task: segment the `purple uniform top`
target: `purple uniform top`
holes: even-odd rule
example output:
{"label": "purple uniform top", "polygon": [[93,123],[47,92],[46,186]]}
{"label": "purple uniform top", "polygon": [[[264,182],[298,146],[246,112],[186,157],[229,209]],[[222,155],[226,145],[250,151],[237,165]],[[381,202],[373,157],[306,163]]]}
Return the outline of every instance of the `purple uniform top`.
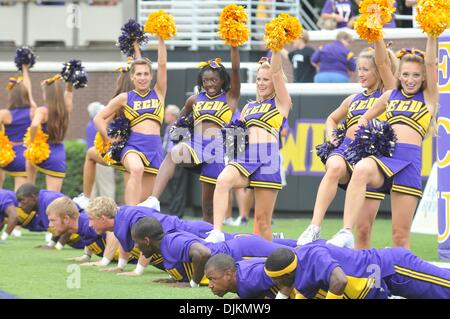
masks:
{"label": "purple uniform top", "polygon": [[8,207],[12,206],[17,207],[18,203],[15,196],[15,193],[9,190],[1,189],[0,190],[0,223],[2,223],[5,217],[5,212]]}
{"label": "purple uniform top", "polygon": [[322,9],[321,14],[325,13],[329,14],[334,13],[338,14],[343,20],[343,21],[337,23],[337,28],[343,28],[347,27],[347,24],[349,21],[354,15],[354,13],[352,9],[352,4],[351,0],[327,0]]}
{"label": "purple uniform top", "polygon": [[25,134],[28,128],[31,124],[30,113],[30,108],[14,108],[9,110],[12,116],[12,120],[11,124],[4,125],[5,129],[5,133],[8,137],[11,142],[22,142]]}
{"label": "purple uniform top", "polygon": [[255,101],[247,103],[242,110],[243,121],[247,128],[252,126],[256,126],[261,128],[267,131],[273,135],[277,138],[279,138],[279,134],[283,121],[284,117],[280,114],[276,106],[275,97],[274,97],[261,101]]}
{"label": "purple uniform top", "polygon": [[353,53],[340,42],[341,41],[335,41],[320,48],[314,53],[311,59],[312,63],[316,64],[320,64],[320,72],[331,72],[340,73],[348,77],[348,71],[356,71],[356,62]]}
{"label": "purple uniform top", "polygon": [[[236,262],[248,257],[267,257],[275,250],[281,248],[290,248],[290,247],[271,242],[255,235],[245,235],[237,236],[233,239],[218,243],[211,243],[207,242],[195,235],[182,231],[165,234],[160,243],[161,254],[164,260],[164,266],[168,271],[174,269],[193,269],[189,255],[190,246],[195,243],[199,243],[207,247],[211,250],[211,256],[222,253],[231,256]],[[190,281],[192,272],[187,271]]]}
{"label": "purple uniform top", "polygon": [[156,121],[161,124],[163,122],[164,114],[164,110],[163,103],[159,99],[155,90],[149,90],[146,94],[142,95],[137,90],[132,90],[127,93],[127,104],[124,108],[124,113],[126,117],[130,120],[130,126],[132,127],[140,123],[145,120],[152,120]]}
{"label": "purple uniform top", "polygon": [[226,92],[222,92],[218,95],[213,97],[208,96],[206,92],[200,92],[197,96],[193,106],[193,111],[194,125],[198,124],[205,120],[214,122],[215,123],[222,127],[230,122],[232,117],[232,113],[227,103],[227,99]]}
{"label": "purple uniform top", "polygon": [[98,131],[92,119],[88,122],[88,123],[86,127],[86,145],[87,149],[88,149],[94,146],[94,142],[96,134]]}
{"label": "purple uniform top", "polygon": [[357,123],[361,117],[367,110],[373,106],[373,105],[382,94],[382,92],[377,90],[371,93],[373,94],[369,94],[366,92],[360,93],[356,95],[350,104],[347,112],[346,121],[346,127],[347,129]]}
{"label": "purple uniform top", "polygon": [[414,95],[407,95],[401,90],[396,89],[392,91],[386,110],[386,114],[387,122],[391,124],[401,124],[409,126],[420,134],[424,139],[431,121],[431,116],[425,103],[423,91],[420,91]]}
{"label": "purple uniform top", "polygon": [[46,211],[48,206],[56,199],[65,196],[61,193],[48,190],[40,190],[38,194],[38,206],[37,210],[32,212],[29,214],[24,214],[19,213],[19,219],[23,227],[31,231],[47,231],[49,226],[49,222],[48,217]]}
{"label": "purple uniform top", "polygon": [[76,234],[78,234],[80,239],[76,246],[70,245],[76,248],[81,248],[86,247],[95,254],[102,257],[106,246],[106,234],[99,235],[93,228],[89,226],[89,219],[86,213],[82,211],[79,216],[78,223],[78,230]]}
{"label": "purple uniform top", "polygon": [[296,274],[294,286],[298,293],[304,297],[311,299],[319,295],[324,296],[329,288],[331,273],[336,267],[340,267],[347,276],[348,283],[343,294],[348,298],[354,299],[377,298],[387,298],[389,292],[387,287],[382,279],[394,274],[395,254],[403,253],[405,249],[384,249],[356,250],[338,247],[328,244],[323,240],[319,240],[312,243],[294,249],[298,259],[298,265],[296,269]]}
{"label": "purple uniform top", "polygon": [[268,277],[264,271],[265,258],[252,258],[236,262],[236,284],[238,296],[242,299],[262,299],[267,298],[274,299],[278,291],[279,290],[270,277]]}
{"label": "purple uniform top", "polygon": [[164,233],[168,233],[176,231],[185,231],[191,233],[196,237],[206,238],[207,234],[206,233],[212,230],[213,226],[209,223],[201,221],[185,221],[180,219],[176,216],[163,214],[154,209],[140,206],[120,206],[115,218],[114,227],[114,233],[124,250],[130,252],[135,245],[134,241],[132,240],[131,233],[132,226],[142,218],[147,217],[154,217],[161,223]]}

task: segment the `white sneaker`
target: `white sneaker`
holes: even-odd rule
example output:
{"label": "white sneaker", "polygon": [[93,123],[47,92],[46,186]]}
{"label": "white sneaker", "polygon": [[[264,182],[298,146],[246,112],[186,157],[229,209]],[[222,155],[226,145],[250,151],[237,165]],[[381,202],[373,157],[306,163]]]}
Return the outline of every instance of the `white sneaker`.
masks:
{"label": "white sneaker", "polygon": [[158,211],[160,211],[160,202],[157,198],[153,196],[149,196],[146,200],[141,203],[140,203],[136,206],[141,206],[150,208],[154,209]]}
{"label": "white sneaker", "polygon": [[228,217],[230,218],[226,218],[223,222],[223,225],[233,225],[234,223],[234,221],[232,217]]}
{"label": "white sneaker", "polygon": [[248,223],[248,219],[244,217],[240,216],[238,216],[231,225],[232,226],[239,226],[246,225]]}
{"label": "white sneaker", "polygon": [[22,235],[22,234],[21,230],[17,229],[14,229],[11,234],[12,236],[17,237],[21,237]]}
{"label": "white sneaker", "polygon": [[85,193],[82,193],[77,196],[73,198],[73,200],[80,208],[84,209],[88,206],[90,199],[83,194]]}
{"label": "white sneaker", "polygon": [[308,227],[299,237],[297,241],[297,245],[304,245],[319,239],[320,237],[320,227],[312,224],[308,226]]}
{"label": "white sneaker", "polygon": [[273,239],[284,239],[285,237],[283,232],[274,232],[272,235]]}
{"label": "white sneaker", "polygon": [[354,248],[354,237],[351,231],[347,229],[340,229],[329,241],[328,239],[327,244],[331,244],[340,247],[344,247],[352,249]]}
{"label": "white sneaker", "polygon": [[214,230],[210,231],[208,237],[204,239],[207,242],[213,243],[217,243],[225,241],[224,233],[220,231],[212,229]]}

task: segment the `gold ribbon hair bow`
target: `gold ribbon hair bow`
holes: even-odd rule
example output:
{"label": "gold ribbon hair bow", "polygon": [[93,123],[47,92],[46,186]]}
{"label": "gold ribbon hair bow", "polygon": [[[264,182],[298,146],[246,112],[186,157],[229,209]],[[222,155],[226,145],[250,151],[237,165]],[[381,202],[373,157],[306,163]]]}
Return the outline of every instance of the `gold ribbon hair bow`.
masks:
{"label": "gold ribbon hair bow", "polygon": [[217,58],[213,60],[210,60],[198,63],[198,67],[201,68],[203,68],[209,66],[214,69],[221,67],[222,58]]}
{"label": "gold ribbon hair bow", "polygon": [[425,52],[421,50],[417,49],[403,48],[396,54],[397,58],[401,59],[404,55],[408,54],[412,54],[420,57],[424,59],[425,57]]}
{"label": "gold ribbon hair bow", "polygon": [[271,62],[271,58],[269,57],[261,57],[259,61],[258,62],[259,64],[268,63],[270,64]]}

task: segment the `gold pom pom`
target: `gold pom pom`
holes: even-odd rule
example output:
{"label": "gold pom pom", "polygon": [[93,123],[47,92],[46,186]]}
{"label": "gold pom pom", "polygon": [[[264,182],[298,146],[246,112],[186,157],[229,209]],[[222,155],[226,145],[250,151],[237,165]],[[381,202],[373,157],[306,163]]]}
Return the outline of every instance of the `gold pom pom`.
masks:
{"label": "gold pom pom", "polygon": [[107,165],[110,165],[118,163],[112,159],[111,155],[108,151],[111,145],[111,143],[109,142],[105,143],[100,133],[98,132],[97,131],[94,142],[94,146],[97,151]]}
{"label": "gold pom pom", "polygon": [[24,143],[27,147],[24,153],[24,157],[30,162],[34,164],[39,164],[49,158],[50,154],[50,148],[47,142],[48,138],[48,135],[44,133],[40,126],[39,128],[33,142],[30,141],[30,127],[27,131],[24,138]]}
{"label": "gold pom pom", "polygon": [[98,153],[102,156],[105,154],[109,147],[110,147],[111,143],[105,143],[100,133],[98,131],[95,136],[94,142],[94,146]]}
{"label": "gold pom pom", "polygon": [[159,36],[165,40],[169,39],[176,35],[176,25],[173,17],[162,10],[150,13],[144,27],[144,32],[147,32],[151,34]]}
{"label": "gold pom pom", "polygon": [[450,27],[450,0],[419,0],[418,2],[416,19],[422,30],[426,33],[430,35],[435,38],[439,37],[446,29]]}
{"label": "gold pom pom", "polygon": [[383,25],[381,24],[379,20],[376,16],[372,15],[363,14],[358,17],[354,24],[354,28],[357,33],[361,39],[368,41],[370,43],[375,42],[381,40],[383,36],[382,29]]}
{"label": "gold pom pom", "polygon": [[14,160],[15,156],[15,152],[13,148],[13,146],[8,137],[8,136],[5,135],[3,131],[0,131],[0,167],[4,167],[8,165]]}
{"label": "gold pom pom", "polygon": [[359,12],[363,15],[367,14],[374,16],[372,23],[375,24],[379,24],[382,26],[390,22],[392,18],[392,14],[395,13],[396,9],[394,6],[394,0],[364,0],[359,3]]}
{"label": "gold pom pom", "polygon": [[247,20],[247,14],[243,6],[232,4],[225,7],[222,11],[219,18],[218,33],[219,37],[224,40],[226,44],[235,47],[242,45],[247,42],[250,32],[246,24]]}
{"label": "gold pom pom", "polygon": [[110,152],[106,152],[102,157],[102,158],[105,162],[106,164],[110,166],[111,165],[116,164],[118,163],[114,160],[113,160]]}
{"label": "gold pom pom", "polygon": [[264,41],[269,49],[276,52],[282,50],[285,45],[301,37],[303,29],[300,23],[296,18],[285,13],[282,13],[277,17],[273,19],[268,23],[266,24],[265,29]]}

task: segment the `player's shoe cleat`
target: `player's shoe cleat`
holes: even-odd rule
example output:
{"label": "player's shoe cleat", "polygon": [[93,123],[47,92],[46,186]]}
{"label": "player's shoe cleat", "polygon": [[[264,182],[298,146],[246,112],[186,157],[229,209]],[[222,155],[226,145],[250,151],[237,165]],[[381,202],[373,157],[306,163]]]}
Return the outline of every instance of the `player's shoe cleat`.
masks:
{"label": "player's shoe cleat", "polygon": [[141,203],[140,203],[136,206],[142,206],[155,209],[155,210],[160,211],[160,202],[156,197],[152,196],[151,196],[146,199],[146,200]]}
{"label": "player's shoe cleat", "polygon": [[90,199],[83,194],[85,193],[82,193],[77,196],[73,198],[73,200],[80,208],[84,209],[88,206]]}
{"label": "player's shoe cleat", "polygon": [[304,245],[314,241],[320,239],[320,227],[311,224],[308,227],[299,237],[297,241],[297,245]]}
{"label": "player's shoe cleat", "polygon": [[225,237],[223,232],[216,230],[212,229],[214,230],[210,231],[208,237],[204,239],[207,242],[216,243],[225,241]]}
{"label": "player's shoe cleat", "polygon": [[331,239],[326,242],[330,244],[340,247],[344,247],[352,249],[354,248],[354,237],[351,231],[347,229],[340,229],[339,232],[334,235]]}

